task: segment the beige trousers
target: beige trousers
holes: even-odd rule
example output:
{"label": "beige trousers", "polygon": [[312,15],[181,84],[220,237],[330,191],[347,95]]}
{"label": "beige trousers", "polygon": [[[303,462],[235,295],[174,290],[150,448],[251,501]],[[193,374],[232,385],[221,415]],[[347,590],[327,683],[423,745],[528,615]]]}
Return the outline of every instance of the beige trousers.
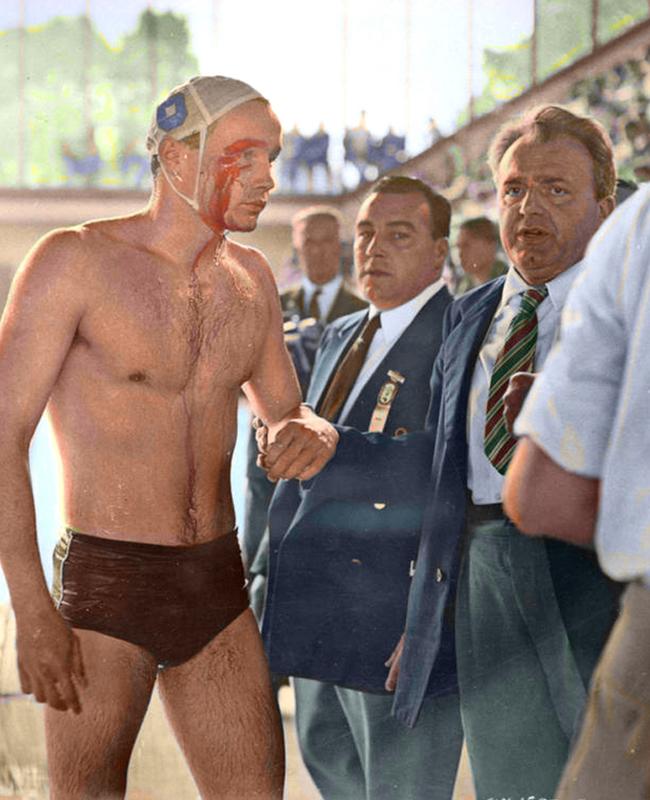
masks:
{"label": "beige trousers", "polygon": [[628,587],[623,597],[622,613],[613,630],[594,675],[582,730],[563,775],[557,794],[558,800],[650,800],[650,589],[636,582]]}

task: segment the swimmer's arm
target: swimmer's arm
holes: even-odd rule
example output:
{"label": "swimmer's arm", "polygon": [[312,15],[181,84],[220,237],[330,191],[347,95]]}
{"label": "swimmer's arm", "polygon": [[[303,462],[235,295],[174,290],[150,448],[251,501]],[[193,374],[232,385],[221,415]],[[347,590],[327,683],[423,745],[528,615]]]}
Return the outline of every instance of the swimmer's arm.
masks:
{"label": "swimmer's arm", "polygon": [[[60,652],[65,651],[65,658],[72,659],[74,648],[69,630],[54,608],[46,584],[37,547],[34,506],[29,474],[28,453],[31,438],[64,362],[83,312],[83,284],[79,275],[81,248],[78,232],[60,230],[42,240],[30,253],[16,275],[0,326],[0,419],[0,459],[2,466],[0,481],[0,560],[9,588],[17,625],[20,673],[23,690],[56,707],[78,707],[78,699],[69,679],[69,670],[59,668]],[[48,662],[53,650],[56,664]],[[59,689],[53,686],[58,679]]]}
{"label": "swimmer's arm", "polygon": [[338,439],[338,434],[332,425],[318,416],[309,408],[301,403],[302,397],[294,368],[284,343],[281,308],[274,279],[269,266],[263,258],[259,255],[258,273],[260,277],[260,290],[268,302],[266,334],[250,378],[243,388],[255,414],[263,420],[269,428],[270,453],[271,461],[268,476],[273,481],[281,477],[309,479],[320,471],[334,453]]}

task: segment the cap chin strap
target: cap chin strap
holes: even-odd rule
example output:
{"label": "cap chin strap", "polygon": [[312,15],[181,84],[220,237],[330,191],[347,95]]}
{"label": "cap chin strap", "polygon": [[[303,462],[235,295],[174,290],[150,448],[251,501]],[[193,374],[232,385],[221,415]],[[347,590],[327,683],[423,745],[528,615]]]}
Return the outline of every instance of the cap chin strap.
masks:
{"label": "cap chin strap", "polygon": [[162,172],[168,184],[173,191],[195,211],[199,210],[198,194],[203,155],[205,146],[206,136],[206,129],[205,127],[200,130],[200,141],[196,175],[194,188],[192,197],[185,194],[177,187],[170,177],[162,160],[159,158],[159,164]]}

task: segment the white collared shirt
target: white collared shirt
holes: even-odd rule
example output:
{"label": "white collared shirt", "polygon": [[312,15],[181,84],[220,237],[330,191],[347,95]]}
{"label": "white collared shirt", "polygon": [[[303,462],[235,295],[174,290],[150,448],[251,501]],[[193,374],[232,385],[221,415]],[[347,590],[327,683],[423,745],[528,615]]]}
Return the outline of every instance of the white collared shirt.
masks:
{"label": "white collared shirt", "polygon": [[569,295],[562,318],[562,340],[552,352],[541,375],[536,380],[515,426],[516,434],[529,436],[558,464],[568,472],[601,479],[599,507],[595,543],[602,569],[614,579],[627,581],[641,578],[650,587],[650,359],[647,352],[650,336],[650,186],[644,186],[622,204],[603,225],[588,247],[584,272]]}
{"label": "white collared shirt", "polygon": [[364,364],[343,406],[337,421],[342,424],[368,381],[384,358],[424,306],[446,284],[441,278],[428,286],[412,299],[401,305],[389,310],[381,311],[371,304],[369,308],[369,319],[380,313],[381,323],[369,347]]}
{"label": "white collared shirt", "polygon": [[305,312],[308,313],[310,304],[315,291],[320,290],[321,292],[317,300],[320,312],[319,319],[324,321],[328,316],[344,279],[340,274],[323,285],[315,284],[307,277],[303,276],[301,283],[303,291],[304,305]]}
{"label": "white collared shirt", "polygon": [[[468,487],[476,505],[501,503],[504,476],[495,469],[485,454],[484,445],[485,416],[490,382],[495,361],[503,345],[510,324],[519,310],[523,293],[530,288],[515,269],[511,266],[506,276],[501,300],[482,345],[474,370],[469,397],[467,419],[468,457]],[[561,314],[569,289],[582,268],[582,262],[578,262],[547,283],[548,295],[537,308],[538,329],[534,368],[537,372],[543,364],[558,334]]]}

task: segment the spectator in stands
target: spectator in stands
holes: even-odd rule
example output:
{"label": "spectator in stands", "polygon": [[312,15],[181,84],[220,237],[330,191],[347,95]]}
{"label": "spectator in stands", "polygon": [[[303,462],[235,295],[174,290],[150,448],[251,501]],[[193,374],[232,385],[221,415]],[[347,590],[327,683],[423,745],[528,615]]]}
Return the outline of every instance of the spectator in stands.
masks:
{"label": "spectator in stands", "polygon": [[300,153],[300,161],[306,168],[308,177],[307,192],[313,192],[315,187],[314,176],[318,167],[323,169],[327,182],[326,186],[328,191],[332,190],[331,173],[328,158],[328,154],[330,138],[323,123],[321,123],[316,133],[309,137],[304,139]]}
{"label": "spectator in stands", "polygon": [[356,127],[350,129],[346,128],[344,138],[344,161],[353,165],[358,173],[358,183],[364,180],[366,168],[368,164],[368,154],[370,143],[370,134],[367,127],[366,120],[366,112],[362,110],[359,123]]}
{"label": "spectator in stands", "polygon": [[80,177],[85,185],[91,185],[102,168],[103,163],[97,148],[93,128],[89,127],[86,133],[85,150],[83,155],[76,154],[68,143],[63,143],[61,147],[61,153],[69,179],[74,180],[76,176]]}
{"label": "spectator in stands", "polygon": [[280,185],[283,191],[292,192],[297,190],[297,180],[301,157],[301,153],[304,139],[296,123],[292,129],[284,133],[283,138],[283,146],[280,158],[279,170],[280,172]]}
{"label": "spectator in stands", "polygon": [[139,151],[139,144],[138,140],[132,140],[124,150],[120,159],[120,171],[124,180],[133,183],[139,190],[150,174],[150,158]]}
{"label": "spectator in stands", "polygon": [[460,264],[464,273],[457,286],[456,294],[462,294],[475,287],[483,284],[507,272],[507,265],[497,258],[497,252],[499,237],[498,226],[486,217],[482,216],[466,220],[461,224],[457,241]]}

